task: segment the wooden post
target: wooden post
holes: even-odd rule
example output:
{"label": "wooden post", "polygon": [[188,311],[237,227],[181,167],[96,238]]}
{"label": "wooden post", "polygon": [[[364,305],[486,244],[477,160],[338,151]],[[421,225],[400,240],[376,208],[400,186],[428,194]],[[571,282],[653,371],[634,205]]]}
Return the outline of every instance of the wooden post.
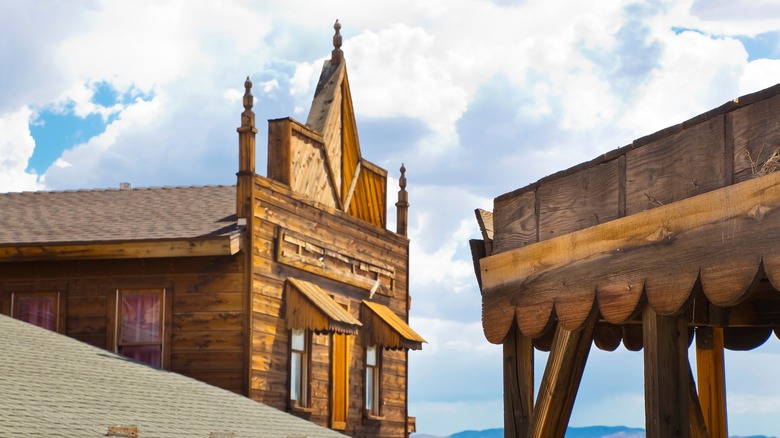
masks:
{"label": "wooden post", "polygon": [[525,438],[528,433],[533,407],[534,373],[533,348],[531,339],[522,335],[515,325],[510,331],[503,344],[504,410],[504,436],[508,438]]}
{"label": "wooden post", "polygon": [[400,169],[401,175],[399,179],[399,185],[400,189],[398,193],[398,202],[395,204],[397,208],[397,229],[396,233],[407,237],[408,211],[409,205],[408,198],[408,194],[406,190],[407,181],[405,175],[406,167],[402,164]]}
{"label": "wooden post", "polygon": [[696,349],[698,384],[698,394],[704,419],[710,438],[728,438],[726,400],[723,328],[713,327],[698,327],[696,331]]}
{"label": "wooden post", "polygon": [[649,304],[644,307],[642,316],[644,352],[646,431],[648,437],[669,437],[690,438],[690,414],[689,377],[687,357],[688,335],[687,325],[684,320],[675,316],[662,316],[655,313]]}
{"label": "wooden post", "polygon": [[689,363],[688,369],[689,377],[689,407],[690,429],[690,438],[711,438],[707,430],[699,398],[693,376],[692,370]]}
{"label": "wooden post", "polygon": [[257,130],[255,126],[255,115],[252,110],[254,98],[251,93],[252,83],[248,76],[245,82],[245,93],[243,99],[244,111],[241,116],[241,126],[236,130],[239,134],[239,169],[237,175],[236,203],[237,218],[248,218],[250,214],[252,198],[253,180],[255,173],[255,146]]}
{"label": "wooden post", "polygon": [[580,329],[576,331],[569,331],[558,326],[555,334],[537,398],[528,435],[529,438],[564,438],[583,372],[592,343],[594,328],[597,321],[598,308],[594,305],[591,314]]}

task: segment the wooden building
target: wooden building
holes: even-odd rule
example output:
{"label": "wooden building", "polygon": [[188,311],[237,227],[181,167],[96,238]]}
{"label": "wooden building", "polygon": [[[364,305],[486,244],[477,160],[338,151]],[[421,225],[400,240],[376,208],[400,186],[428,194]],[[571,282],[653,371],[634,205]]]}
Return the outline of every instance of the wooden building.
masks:
{"label": "wooden building", "polygon": [[0,311],[157,367],[191,376],[353,436],[407,437],[416,422],[407,412],[408,349],[420,349],[424,340],[408,326],[409,298],[406,178],[401,166],[396,233],[386,229],[387,172],[361,155],[338,22],[331,59],[325,62],[306,125],[289,118],[268,121],[268,177],[255,174],[256,132],[250,79],[246,80],[239,136],[239,166],[236,186],[133,188],[2,194],[0,207]]}
{"label": "wooden building", "polygon": [[[496,198],[493,212],[476,211],[484,239],[471,241],[482,297],[484,333],[490,342],[504,345],[505,436],[520,437],[563,437],[591,345],[610,352],[622,344],[632,352],[643,349],[647,437],[727,437],[727,425],[723,349],[750,350],[764,343],[780,326],[780,174],[780,85],[739,98],[692,119],[637,140],[624,147]],[[533,348],[551,351],[537,396],[533,397]],[[688,348],[695,339],[697,368],[692,370],[688,360]]]}

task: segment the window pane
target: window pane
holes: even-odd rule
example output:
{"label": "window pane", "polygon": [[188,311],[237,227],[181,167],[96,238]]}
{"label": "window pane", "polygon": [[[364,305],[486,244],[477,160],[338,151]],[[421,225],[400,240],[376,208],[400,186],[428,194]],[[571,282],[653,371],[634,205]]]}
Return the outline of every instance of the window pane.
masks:
{"label": "window pane", "polygon": [[372,366],[376,366],[376,346],[368,346],[366,352],[366,364]]}
{"label": "window pane", "polygon": [[302,354],[295,352],[291,352],[291,369],[290,392],[290,399],[296,401],[301,400],[301,385],[302,363]]}
{"label": "window pane", "polygon": [[305,341],[304,330],[292,330],[292,349],[296,351],[305,351]]}
{"label": "window pane", "polygon": [[366,370],[366,408],[368,411],[373,413],[374,409],[374,387],[375,389],[374,380],[374,374],[375,368],[371,367],[367,367]]}
{"label": "window pane", "polygon": [[161,368],[161,347],[158,345],[153,345],[151,346],[125,346],[121,347],[120,353],[124,356],[150,365],[156,368]]}
{"label": "window pane", "polygon": [[122,310],[121,343],[161,342],[160,309],[161,293],[138,293],[128,293],[122,294]]}
{"label": "window pane", "polygon": [[15,304],[16,310],[14,313],[14,318],[54,331],[56,330],[56,297],[51,295],[47,296],[35,295],[22,295],[20,294],[15,296]]}

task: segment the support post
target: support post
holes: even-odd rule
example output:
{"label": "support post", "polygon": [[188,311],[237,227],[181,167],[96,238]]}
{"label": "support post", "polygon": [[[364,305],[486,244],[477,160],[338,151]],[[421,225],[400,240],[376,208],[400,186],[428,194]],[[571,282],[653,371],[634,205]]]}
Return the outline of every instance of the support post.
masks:
{"label": "support post", "polygon": [[598,313],[597,306],[593,306],[591,314],[580,329],[575,331],[569,331],[558,326],[556,330],[534,409],[528,437],[533,438],[564,438],[584,369],[592,343],[594,330]]}
{"label": "support post", "polygon": [[689,367],[687,358],[688,334],[687,326],[684,320],[675,316],[664,316],[656,314],[649,304],[644,307],[642,315],[644,352],[646,431],[648,437],[667,437],[690,438],[690,422]]}
{"label": "support post", "polygon": [[698,384],[698,394],[704,419],[710,438],[728,438],[725,378],[724,344],[723,329],[716,327],[697,327],[696,332],[696,349]]}
{"label": "support post", "polygon": [[533,409],[534,369],[532,340],[520,333],[515,325],[510,331],[503,344],[504,410],[504,437],[509,438],[526,438]]}

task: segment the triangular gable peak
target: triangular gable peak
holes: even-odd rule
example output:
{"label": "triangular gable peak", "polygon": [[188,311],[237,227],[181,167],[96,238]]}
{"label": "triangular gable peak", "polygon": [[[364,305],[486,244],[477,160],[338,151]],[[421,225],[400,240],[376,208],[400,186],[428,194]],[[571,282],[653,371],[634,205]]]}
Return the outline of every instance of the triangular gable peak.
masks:
{"label": "triangular gable peak", "polygon": [[386,226],[386,181],[387,171],[364,159],[361,153],[346,65],[341,48],[340,23],[335,23],[334,48],[331,59],[325,60],[306,125],[289,118],[269,120],[269,144],[268,177],[288,185],[295,191],[323,204],[346,212],[353,216],[383,228]]}

